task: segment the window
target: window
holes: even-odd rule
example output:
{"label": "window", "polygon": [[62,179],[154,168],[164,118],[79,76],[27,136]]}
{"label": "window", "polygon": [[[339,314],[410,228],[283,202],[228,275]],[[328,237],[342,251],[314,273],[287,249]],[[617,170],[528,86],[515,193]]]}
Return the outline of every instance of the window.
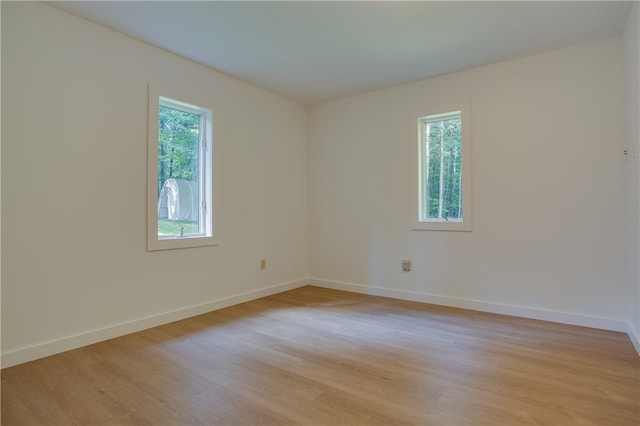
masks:
{"label": "window", "polygon": [[434,230],[471,231],[471,215],[470,154],[468,124],[468,108],[466,103],[450,107],[427,111],[418,115],[416,124],[417,158],[414,162],[415,202],[414,230]]}
{"label": "window", "polygon": [[211,108],[203,107],[201,103],[189,103],[191,99],[183,94],[177,95],[172,91],[149,85],[148,163],[147,246],[148,251],[211,245],[215,245],[213,219],[213,116]]}

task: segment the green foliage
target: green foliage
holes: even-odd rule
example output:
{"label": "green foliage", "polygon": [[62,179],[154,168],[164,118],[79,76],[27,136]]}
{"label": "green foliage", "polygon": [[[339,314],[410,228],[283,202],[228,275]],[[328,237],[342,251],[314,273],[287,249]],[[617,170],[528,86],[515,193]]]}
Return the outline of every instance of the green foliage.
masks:
{"label": "green foliage", "polygon": [[425,187],[428,218],[449,219],[458,219],[462,217],[461,194],[462,149],[461,128],[461,120],[457,118],[427,123],[423,128],[424,133],[422,140],[424,144],[423,173],[426,183]]}
{"label": "green foliage", "polygon": [[200,116],[195,114],[174,109],[160,105],[159,110],[159,135],[158,158],[158,196],[165,181],[171,178],[198,181],[199,145],[199,138]]}

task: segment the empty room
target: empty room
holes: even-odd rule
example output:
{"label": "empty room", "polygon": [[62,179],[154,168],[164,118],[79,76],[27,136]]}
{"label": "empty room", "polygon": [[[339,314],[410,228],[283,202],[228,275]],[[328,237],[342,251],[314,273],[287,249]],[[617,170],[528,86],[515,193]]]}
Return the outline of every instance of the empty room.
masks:
{"label": "empty room", "polygon": [[495,2],[133,1],[1,2],[1,425],[525,425],[640,425],[640,63],[639,1]]}

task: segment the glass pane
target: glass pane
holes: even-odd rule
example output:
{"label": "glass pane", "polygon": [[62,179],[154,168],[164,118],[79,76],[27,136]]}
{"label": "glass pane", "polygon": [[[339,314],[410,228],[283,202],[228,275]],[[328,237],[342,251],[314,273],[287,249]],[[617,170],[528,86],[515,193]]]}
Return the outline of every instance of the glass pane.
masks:
{"label": "glass pane", "polygon": [[431,220],[462,221],[462,155],[461,118],[449,118],[437,121],[430,120],[426,116],[422,126],[422,144],[421,173],[423,193],[421,194],[422,214],[421,220],[426,221]]}
{"label": "glass pane", "polygon": [[202,233],[200,222],[200,191],[199,187],[200,179],[200,152],[199,148],[200,132],[200,115],[160,105],[159,110],[158,180],[158,237],[186,237]]}

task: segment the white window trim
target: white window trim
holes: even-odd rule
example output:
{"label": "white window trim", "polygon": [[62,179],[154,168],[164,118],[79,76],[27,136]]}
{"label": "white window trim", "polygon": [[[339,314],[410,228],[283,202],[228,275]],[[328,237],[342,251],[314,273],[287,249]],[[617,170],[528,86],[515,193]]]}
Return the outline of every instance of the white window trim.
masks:
{"label": "white window trim", "polygon": [[194,105],[201,107],[193,109],[194,113],[201,114],[203,110],[214,111],[208,100],[198,93],[165,85],[149,84],[148,89],[148,133],[147,146],[148,150],[147,161],[147,251],[165,250],[218,245],[218,233],[216,225],[218,215],[216,207],[216,188],[218,180],[215,176],[217,168],[214,162],[218,158],[215,154],[215,129],[212,115],[206,119],[207,123],[204,129],[207,147],[203,150],[206,156],[201,156],[201,161],[207,161],[211,167],[205,167],[205,174],[200,176],[201,182],[200,187],[205,194],[200,194],[205,201],[208,211],[204,216],[204,230],[202,235],[194,235],[177,238],[158,238],[158,197],[157,193],[158,181],[158,145],[159,133],[158,129],[159,107],[166,104],[167,99],[173,104],[178,104],[189,109]]}
{"label": "white window trim", "polygon": [[[451,104],[421,109],[412,114],[412,126],[413,132],[411,142],[412,161],[411,174],[411,203],[412,207],[411,220],[411,229],[418,231],[471,231],[473,213],[472,208],[471,155],[470,115],[468,102],[459,102]],[[420,200],[421,180],[419,160],[422,150],[420,144],[420,121],[423,117],[440,115],[445,116],[460,110],[462,134],[462,194],[463,216],[462,221],[449,221],[442,219],[434,219],[427,221],[420,221]]]}

